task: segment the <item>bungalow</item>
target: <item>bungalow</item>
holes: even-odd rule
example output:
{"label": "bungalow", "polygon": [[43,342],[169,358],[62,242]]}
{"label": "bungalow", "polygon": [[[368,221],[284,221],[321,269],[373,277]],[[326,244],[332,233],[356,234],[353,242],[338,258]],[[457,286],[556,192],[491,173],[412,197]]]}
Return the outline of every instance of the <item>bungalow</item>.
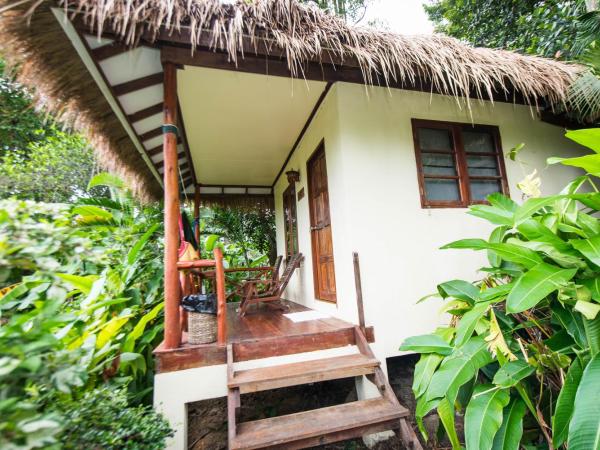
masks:
{"label": "bungalow", "polygon": [[[155,403],[177,429],[171,448],[186,449],[186,404],[205,399],[228,396],[229,448],[304,447],[395,429],[412,448],[421,447],[405,419],[409,412],[397,401],[386,378],[386,359],[400,354],[397,346],[408,336],[427,332],[446,319],[428,304],[416,301],[445,279],[474,277],[481,261],[472,255],[437,251],[440,244],[490,232],[486,225],[464,213],[469,205],[485,202],[487,194],[501,192],[521,200],[515,184],[534,169],[544,173],[543,193],[557,192],[574,175],[567,169],[546,168],[546,157],[571,155],[579,151],[563,137],[564,120],[553,112],[562,105],[577,66],[500,50],[474,48],[442,35],[408,36],[350,26],[315,7],[292,0],[221,1],[217,0],[96,0],[20,1],[0,0],[0,50],[11,63],[19,66],[19,81],[34,88],[39,106],[54,112],[88,136],[107,166],[126,177],[139,196],[165,199],[165,338],[156,350]],[[242,318],[235,304],[225,304],[227,272],[219,252],[188,263],[178,262],[180,201],[193,200],[195,215],[202,204],[219,202],[275,207],[278,251],[292,266],[283,296],[288,313],[253,305]],[[359,402],[247,423],[235,423],[243,393],[346,377],[356,377]],[[191,269],[214,280],[218,297],[218,341],[213,344],[190,345],[180,309],[180,271]],[[528,146],[521,165],[504,157],[509,150],[523,141]]]}

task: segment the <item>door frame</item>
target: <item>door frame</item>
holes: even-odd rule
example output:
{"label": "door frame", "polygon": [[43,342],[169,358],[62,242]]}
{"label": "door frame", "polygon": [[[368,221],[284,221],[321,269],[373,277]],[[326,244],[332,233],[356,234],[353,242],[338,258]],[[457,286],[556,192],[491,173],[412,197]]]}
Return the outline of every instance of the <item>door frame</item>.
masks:
{"label": "door frame", "polygon": [[[329,173],[327,169],[327,159],[325,141],[323,137],[315,149],[306,160],[307,175],[308,205],[310,221],[310,227],[313,228],[315,220],[313,210],[313,196],[311,186],[310,166],[312,161],[319,152],[322,151],[324,156],[326,166],[327,174],[328,205],[330,222],[329,224],[331,236],[332,253],[333,255],[333,230],[331,216],[331,212],[329,192]],[[335,298],[331,299],[325,299],[321,298],[318,287],[318,279],[319,281],[318,269],[317,252],[315,249],[315,239],[312,230],[310,230],[312,262],[314,296],[317,300],[335,304],[337,304],[337,276],[335,279]],[[335,257],[334,259],[334,277],[335,275]]]}

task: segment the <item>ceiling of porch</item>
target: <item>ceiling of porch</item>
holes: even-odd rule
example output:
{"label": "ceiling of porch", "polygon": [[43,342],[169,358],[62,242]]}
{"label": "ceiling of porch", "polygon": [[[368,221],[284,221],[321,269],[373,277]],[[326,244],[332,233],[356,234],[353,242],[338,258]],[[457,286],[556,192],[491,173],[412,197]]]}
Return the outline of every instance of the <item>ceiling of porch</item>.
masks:
{"label": "ceiling of porch", "polygon": [[327,83],[272,76],[187,66],[183,69],[178,71],[178,94],[188,143],[197,179],[202,184],[271,186],[325,87]]}
{"label": "ceiling of porch", "polygon": [[[327,86],[326,82],[185,65],[178,70],[179,129],[178,154],[180,189],[193,193],[195,183],[203,185],[201,192],[211,194],[262,194],[268,192]],[[76,29],[67,20],[60,22],[113,109],[139,151],[149,169],[161,184],[164,171],[162,147],[163,99],[163,71],[160,49],[145,45],[134,49],[127,48],[110,38],[100,38]],[[263,186],[269,189],[242,189],[235,186]]]}

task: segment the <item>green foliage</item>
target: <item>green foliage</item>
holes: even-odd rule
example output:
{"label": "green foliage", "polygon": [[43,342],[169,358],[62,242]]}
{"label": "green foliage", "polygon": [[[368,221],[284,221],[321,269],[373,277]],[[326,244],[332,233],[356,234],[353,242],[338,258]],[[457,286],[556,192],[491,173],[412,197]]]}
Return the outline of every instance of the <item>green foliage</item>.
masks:
{"label": "green foliage", "polygon": [[[438,329],[432,334],[407,339],[400,349],[423,354],[416,367],[413,388],[417,401],[416,420],[424,434],[423,417],[436,408],[454,449],[460,448],[454,421],[455,410],[465,412],[465,443],[467,450],[537,448],[599,449],[600,409],[597,392],[600,381],[600,225],[597,214],[600,209],[600,196],[588,174],[574,180],[557,196],[527,199],[521,206],[499,194],[490,195],[488,205],[473,206],[469,213],[496,225],[489,239],[466,239],[449,244],[442,248],[486,250],[490,266],[481,268],[486,278],[476,283],[454,280],[438,285],[438,294],[447,304],[445,309],[454,317],[450,326]],[[568,137],[595,150],[600,146],[599,129],[568,133]],[[578,161],[562,160],[563,164],[589,168]],[[591,188],[588,192],[579,192],[584,187]]]}
{"label": "green foliage", "polygon": [[[88,196],[87,185],[92,175],[97,169],[93,152],[83,137],[60,128],[50,116],[34,110],[30,92],[15,82],[12,76],[5,71],[4,62],[0,58],[0,198],[15,198],[48,202],[68,202],[81,197]],[[103,188],[92,189],[92,195],[99,195],[105,192]]]}
{"label": "green foliage", "polygon": [[7,73],[4,61],[0,57],[0,157],[4,155],[10,150],[26,148],[29,143],[43,141],[47,134],[46,129],[47,125],[46,118],[36,112],[32,106],[32,99],[29,92],[15,81],[11,74]]}
{"label": "green foliage", "polygon": [[165,448],[165,441],[167,436],[172,436],[172,432],[165,419],[147,406],[128,407],[127,396],[124,391],[104,388],[87,393],[80,399],[71,399],[60,406],[63,411],[65,424],[61,437],[64,449],[84,449],[101,448],[106,450],[129,449],[160,450]]}
{"label": "green foliage", "polygon": [[0,158],[0,189],[2,199],[11,197],[48,202],[68,202],[87,195],[87,185],[95,170],[95,160],[92,150],[81,136],[67,133],[50,127],[50,134],[45,136],[44,140],[31,142],[26,147],[13,149]]}
{"label": "green foliage", "polygon": [[585,12],[585,2],[581,0],[513,0],[501,1],[479,0],[432,0],[430,5],[423,5],[431,21],[436,25],[436,30],[478,46],[494,48],[503,48],[550,57],[554,57],[559,54],[567,58],[572,56],[572,47],[578,32],[576,18]]}
{"label": "green foliage", "polygon": [[[102,400],[103,393],[94,391],[107,384],[113,388],[127,388],[133,403],[149,400],[153,379],[153,349],[161,338],[163,301],[162,280],[162,212],[158,206],[143,206],[134,201],[129,194],[118,189],[118,184],[111,183],[112,198],[84,198],[73,206],[13,200],[0,201],[0,434],[0,443],[17,442],[25,448],[37,448],[53,445],[59,435],[73,425],[77,412],[71,410],[87,391],[100,398],[98,408],[115,408]],[[153,434],[131,435],[126,442],[119,442],[119,426],[129,433],[141,410],[127,410],[119,417],[113,416],[111,420],[122,420],[129,423],[115,422],[115,429],[106,428],[97,436],[88,435],[85,439],[111,438],[101,448],[148,448],[146,442],[162,442]],[[162,436],[165,428],[157,425],[156,432]],[[94,182],[111,181],[100,175]],[[97,448],[83,445],[77,448]],[[90,411],[88,428],[93,415]]]}
{"label": "green foliage", "polygon": [[229,267],[252,267],[264,265],[275,260],[276,256],[274,253],[276,248],[275,237],[275,227],[274,212],[270,210],[259,210],[224,208],[213,208],[204,218],[202,228],[203,234],[208,235],[203,244],[204,250],[211,252],[220,237],[224,239],[224,256]]}
{"label": "green foliage", "polygon": [[357,22],[361,20],[364,15],[366,7],[370,0],[300,0],[304,3],[312,3],[323,9],[327,10],[347,20]]}

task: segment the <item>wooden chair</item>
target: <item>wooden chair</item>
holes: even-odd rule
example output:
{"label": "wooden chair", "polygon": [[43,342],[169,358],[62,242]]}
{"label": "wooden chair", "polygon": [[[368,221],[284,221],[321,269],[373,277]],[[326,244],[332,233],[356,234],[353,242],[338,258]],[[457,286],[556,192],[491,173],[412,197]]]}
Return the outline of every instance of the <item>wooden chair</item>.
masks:
{"label": "wooden chair", "polygon": [[299,253],[290,257],[287,262],[285,269],[281,277],[275,280],[263,289],[259,289],[261,285],[265,281],[248,280],[242,286],[243,291],[241,304],[238,310],[239,314],[243,317],[246,313],[250,305],[264,302],[270,306],[274,306],[280,309],[287,309],[281,303],[274,305],[273,302],[281,302],[281,297],[291,278],[294,272],[300,265],[303,259],[303,255]]}
{"label": "wooden chair", "polygon": [[[235,285],[234,289],[227,294],[227,301],[229,301],[236,295],[243,296],[246,282],[255,282],[267,289],[279,280],[279,273],[283,258],[280,254],[276,259],[274,264],[270,270],[264,272],[258,277],[246,279],[236,282],[229,281],[229,283]],[[248,273],[253,272],[252,268],[249,268]]]}

